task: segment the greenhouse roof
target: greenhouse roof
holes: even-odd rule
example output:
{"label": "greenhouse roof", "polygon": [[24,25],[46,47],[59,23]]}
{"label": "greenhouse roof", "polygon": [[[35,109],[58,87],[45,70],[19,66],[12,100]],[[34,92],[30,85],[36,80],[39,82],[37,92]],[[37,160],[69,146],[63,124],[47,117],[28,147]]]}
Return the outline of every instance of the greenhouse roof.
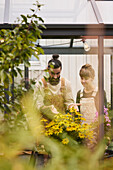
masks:
{"label": "greenhouse roof", "polygon": [[[40,11],[38,11],[38,15],[42,17],[44,19],[44,23],[47,24],[99,24],[97,23],[102,22],[105,24],[113,24],[113,1],[111,0],[85,0],[39,0],[39,4],[43,4]],[[37,2],[35,1],[37,0],[0,0],[0,23],[14,23],[15,20],[22,14],[29,14],[30,12],[30,8],[33,8],[33,3]],[[100,17],[100,21],[99,22],[97,17]],[[95,9],[96,11],[97,14],[95,14]],[[96,3],[96,7],[95,5]]]}

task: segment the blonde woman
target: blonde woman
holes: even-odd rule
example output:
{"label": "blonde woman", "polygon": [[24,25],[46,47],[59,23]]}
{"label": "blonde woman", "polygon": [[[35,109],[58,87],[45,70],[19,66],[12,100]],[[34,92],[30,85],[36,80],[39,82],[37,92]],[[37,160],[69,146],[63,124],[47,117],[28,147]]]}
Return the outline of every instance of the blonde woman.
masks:
{"label": "blonde woman", "polygon": [[[86,120],[84,121],[89,124],[90,124],[94,121],[96,114],[96,112],[98,112],[99,105],[98,86],[97,88],[94,82],[95,75],[95,71],[94,70],[90,64],[86,64],[82,66],[79,73],[81,81],[82,86],[83,84],[83,89],[82,89],[77,92],[76,103],[80,103],[80,112]],[[97,127],[96,127],[94,131],[94,134],[96,137],[94,137],[91,145],[86,139],[85,143],[86,142],[89,148],[93,148],[97,142]],[[106,108],[107,106],[107,104],[106,95],[104,91],[104,104]],[[95,134],[96,132],[96,136]]]}

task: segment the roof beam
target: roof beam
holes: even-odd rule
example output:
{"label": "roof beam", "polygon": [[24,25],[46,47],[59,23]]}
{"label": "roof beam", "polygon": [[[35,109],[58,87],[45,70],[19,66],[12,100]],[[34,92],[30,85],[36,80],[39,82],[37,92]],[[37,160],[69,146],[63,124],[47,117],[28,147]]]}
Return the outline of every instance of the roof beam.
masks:
{"label": "roof beam", "polygon": [[[67,47],[53,47],[41,46],[41,47],[44,51],[45,54],[58,54],[56,53],[60,54],[64,54],[67,55],[65,54],[76,55],[81,55],[85,54],[89,55],[87,54],[92,55],[97,55],[98,53],[98,48],[96,47],[91,47],[90,51],[86,52],[83,47],[71,47],[73,48]],[[112,54],[113,52],[113,47],[104,47],[104,54]]]}
{"label": "roof beam", "polygon": [[103,24],[103,21],[100,13],[97,5],[95,1],[96,0],[90,0],[94,13],[98,23],[101,24]]}
{"label": "roof beam", "polygon": [[100,36],[113,36],[113,24],[69,24],[71,25],[67,24],[45,24],[45,25],[47,29],[43,29],[43,31],[42,38],[49,39],[49,38],[54,39],[56,38],[59,39],[61,38],[62,39],[72,38],[73,39],[81,38],[81,36],[97,36],[95,37]]}
{"label": "roof beam", "polygon": [[10,0],[5,0],[5,4],[4,13],[4,23],[8,23],[9,22],[10,10]]}
{"label": "roof beam", "polygon": [[113,0],[94,0],[97,1],[113,1]]}
{"label": "roof beam", "polygon": [[[113,24],[45,24],[46,28],[47,29],[41,28],[39,28],[43,31],[42,36],[43,39],[75,39],[80,38],[84,36],[94,37],[100,36],[109,37],[113,38]],[[16,24],[0,24],[0,29],[12,29],[18,25]]]}

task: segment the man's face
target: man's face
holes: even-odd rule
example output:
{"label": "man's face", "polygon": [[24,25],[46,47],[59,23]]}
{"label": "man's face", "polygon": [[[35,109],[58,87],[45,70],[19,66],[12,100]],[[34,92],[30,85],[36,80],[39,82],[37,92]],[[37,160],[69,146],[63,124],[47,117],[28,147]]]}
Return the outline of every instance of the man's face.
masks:
{"label": "man's face", "polygon": [[50,74],[49,80],[50,84],[55,85],[57,85],[58,84],[60,80],[61,68],[62,67],[60,67],[55,69],[51,68],[49,70],[49,76]]}

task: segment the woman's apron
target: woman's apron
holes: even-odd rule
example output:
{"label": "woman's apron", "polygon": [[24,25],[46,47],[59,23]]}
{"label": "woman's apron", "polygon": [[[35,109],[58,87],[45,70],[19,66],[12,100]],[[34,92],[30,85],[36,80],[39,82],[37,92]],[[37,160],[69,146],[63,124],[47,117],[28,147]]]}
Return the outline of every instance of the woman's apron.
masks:
{"label": "woman's apron", "polygon": [[[95,113],[97,112],[95,104],[95,98],[97,91],[97,89],[95,89],[92,94],[92,96],[87,98],[83,98],[83,90],[81,90],[80,95],[80,105],[81,103],[80,108],[80,113],[82,114],[83,118],[87,119],[83,121],[83,123],[87,123],[89,124],[93,123],[94,120],[96,115]],[[90,142],[88,139],[85,139],[84,143],[88,148],[93,150],[95,147],[97,143],[98,139],[98,127],[93,127],[95,128],[91,128],[91,132],[93,129],[93,137]]]}
{"label": "woman's apron", "polygon": [[96,115],[97,114],[95,114],[97,110],[96,109],[95,102],[95,98],[97,91],[96,89],[95,89],[92,94],[92,96],[87,98],[83,98],[83,90],[81,90],[80,95],[80,105],[81,103],[80,108],[80,112],[86,120],[84,121],[82,121],[89,124],[92,123]]}

